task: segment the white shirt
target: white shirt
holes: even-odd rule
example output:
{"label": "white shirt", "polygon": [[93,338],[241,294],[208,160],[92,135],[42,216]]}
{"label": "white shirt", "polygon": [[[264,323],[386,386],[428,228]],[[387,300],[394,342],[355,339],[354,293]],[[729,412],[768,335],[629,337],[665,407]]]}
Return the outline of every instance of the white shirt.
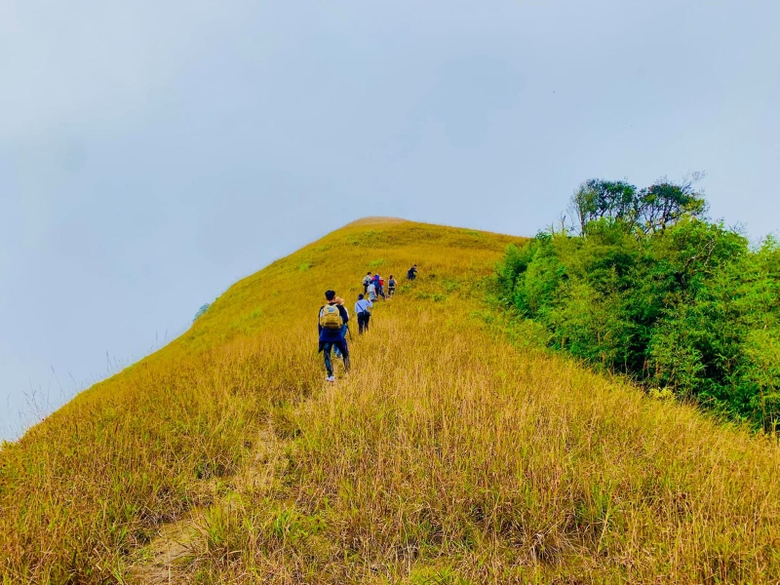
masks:
{"label": "white shirt", "polygon": [[368,308],[373,306],[371,301],[366,299],[362,299],[357,301],[355,305],[355,313],[363,312],[368,310]]}

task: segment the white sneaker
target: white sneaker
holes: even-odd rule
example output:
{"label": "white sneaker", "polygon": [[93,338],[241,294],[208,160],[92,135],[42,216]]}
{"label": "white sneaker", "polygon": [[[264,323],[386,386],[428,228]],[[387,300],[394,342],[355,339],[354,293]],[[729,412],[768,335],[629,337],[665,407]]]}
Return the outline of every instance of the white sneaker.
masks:
{"label": "white sneaker", "polygon": [[326,379],[326,381],[331,382],[335,382],[335,377],[333,376],[328,376]]}

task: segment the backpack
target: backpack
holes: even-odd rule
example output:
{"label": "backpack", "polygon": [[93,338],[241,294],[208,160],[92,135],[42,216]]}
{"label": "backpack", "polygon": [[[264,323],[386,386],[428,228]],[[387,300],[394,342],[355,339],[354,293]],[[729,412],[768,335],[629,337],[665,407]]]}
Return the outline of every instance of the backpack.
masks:
{"label": "backpack", "polygon": [[344,324],[337,304],[330,305],[330,304],[323,307],[320,314],[320,326],[325,329],[340,329]]}

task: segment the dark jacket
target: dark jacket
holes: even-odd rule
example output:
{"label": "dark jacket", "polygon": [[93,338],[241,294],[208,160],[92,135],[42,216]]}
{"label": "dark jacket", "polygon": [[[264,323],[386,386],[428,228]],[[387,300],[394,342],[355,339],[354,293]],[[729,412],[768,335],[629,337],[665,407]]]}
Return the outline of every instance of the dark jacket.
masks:
{"label": "dark jacket", "polygon": [[[321,350],[321,344],[327,342],[333,342],[342,341],[344,337],[343,329],[324,329],[319,323],[320,314],[324,306],[318,311],[318,327],[320,346]],[[350,320],[346,309],[341,305],[337,305],[344,324],[345,324]],[[333,302],[329,303],[329,305],[336,304]]]}

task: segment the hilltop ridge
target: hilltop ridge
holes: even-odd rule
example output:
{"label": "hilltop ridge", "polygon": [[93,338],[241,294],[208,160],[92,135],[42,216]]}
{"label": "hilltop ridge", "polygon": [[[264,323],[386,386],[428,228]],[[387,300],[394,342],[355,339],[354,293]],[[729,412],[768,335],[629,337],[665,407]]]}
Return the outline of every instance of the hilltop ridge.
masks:
{"label": "hilltop ridge", "polygon": [[[651,399],[622,382],[589,372],[573,361],[521,345],[520,333],[488,299],[495,264],[508,244],[521,238],[389,218],[364,218],[351,223],[231,286],[183,336],[154,354],[88,390],[0,453],[0,576],[12,583],[572,583],[770,583],[780,578],[780,459],[776,445],[739,428],[720,426],[687,406]],[[351,339],[353,371],[328,387],[316,347],[315,316],[327,287],[353,302],[367,269],[401,278],[396,298],[376,306],[370,334]],[[412,263],[420,265],[421,278],[409,283],[401,276]]]}
{"label": "hilltop ridge", "polygon": [[402,218],[382,216],[367,216],[353,221],[345,225],[344,227],[357,227],[369,225],[388,225],[409,222],[409,220]]}

